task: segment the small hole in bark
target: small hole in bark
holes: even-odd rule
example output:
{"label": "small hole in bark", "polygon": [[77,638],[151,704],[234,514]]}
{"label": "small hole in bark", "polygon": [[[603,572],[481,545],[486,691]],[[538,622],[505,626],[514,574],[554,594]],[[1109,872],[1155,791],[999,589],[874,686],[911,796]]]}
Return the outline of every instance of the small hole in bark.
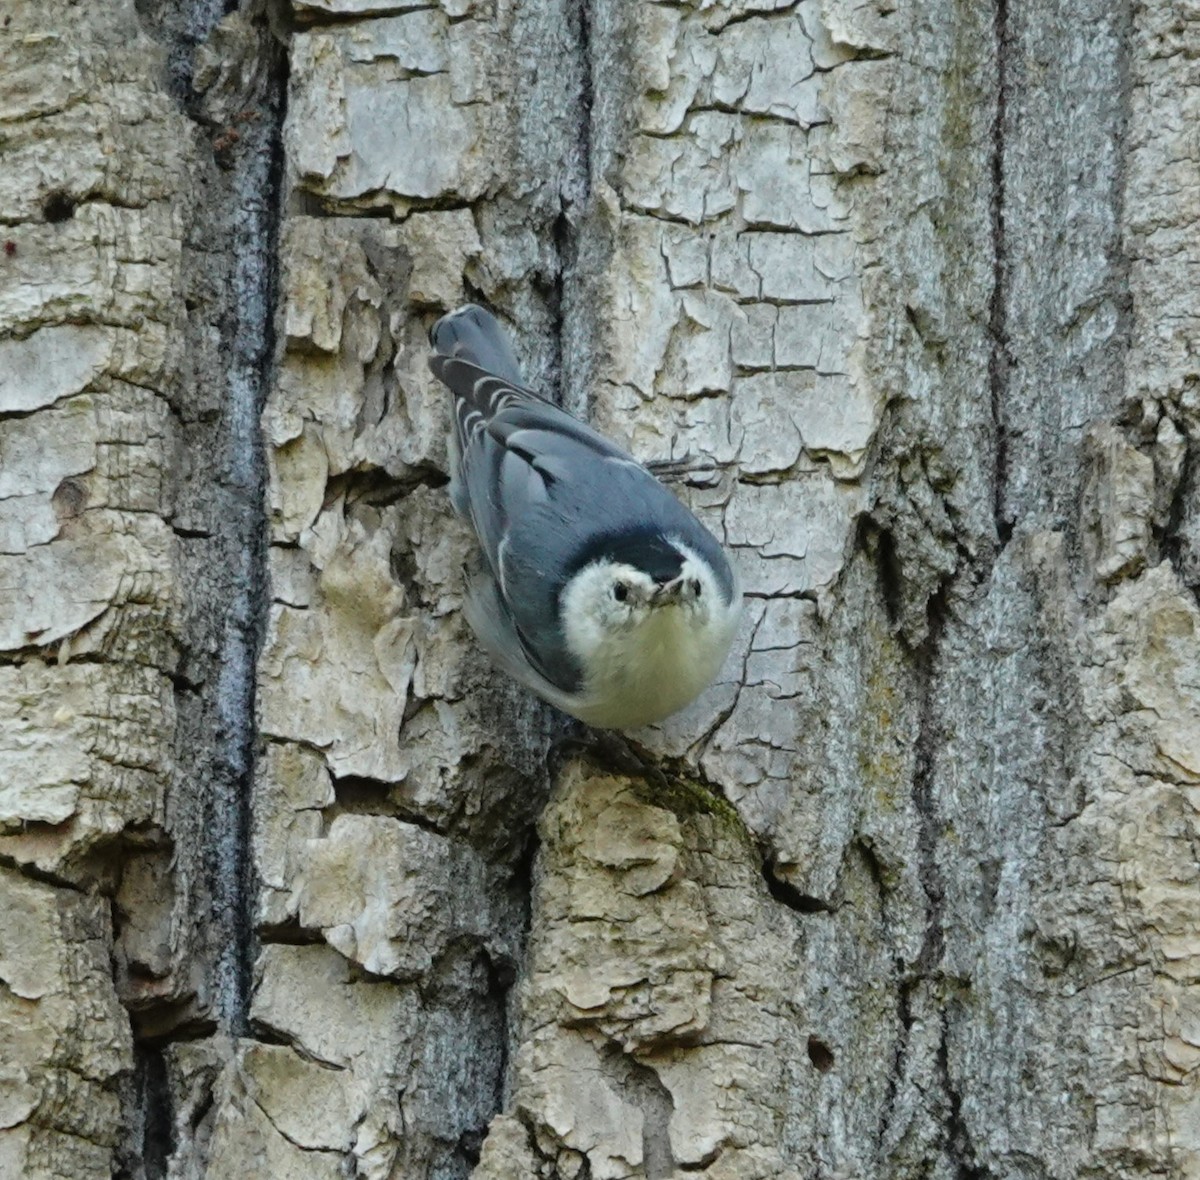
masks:
{"label": "small hole in bark", "polygon": [[768,860],[763,866],[763,875],[770,895],[777,901],[796,912],[810,914],[831,912],[833,907],[826,901],[803,893],[783,877],[778,875],[776,866]]}
{"label": "small hole in bark", "polygon": [[810,1036],[807,1042],[807,1050],[810,1060],[816,1069],[823,1073],[828,1072],[833,1067],[835,1059],[830,1047],[818,1038]]}
{"label": "small hole in bark", "polygon": [[64,192],[56,191],[47,196],[42,206],[43,215],[48,223],[61,223],[72,218],[76,208],[76,202]]}
{"label": "small hole in bark", "polygon": [[211,1089],[205,1091],[200,1100],[196,1105],[189,1120],[192,1131],[197,1131],[204,1119],[212,1109],[214,1105],[214,1097]]}
{"label": "small hole in bark", "polygon": [[68,477],[60,483],[53,494],[51,504],[61,520],[69,519],[78,516],[86,505],[87,497],[87,488],[79,481]]}

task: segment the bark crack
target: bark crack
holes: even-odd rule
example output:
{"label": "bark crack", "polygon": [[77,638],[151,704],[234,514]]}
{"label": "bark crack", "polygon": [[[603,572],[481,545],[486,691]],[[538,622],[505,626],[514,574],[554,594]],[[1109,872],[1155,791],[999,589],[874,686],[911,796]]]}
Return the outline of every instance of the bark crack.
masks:
{"label": "bark crack", "polygon": [[990,1180],[990,1170],[975,1163],[975,1152],[969,1131],[962,1114],[962,1097],[950,1073],[948,1043],[949,1019],[943,1008],[936,1063],[937,1073],[947,1096],[948,1108],[945,1122],[946,1142],[945,1147],[955,1171],[955,1180]]}
{"label": "bark crack", "polygon": [[221,671],[217,691],[223,761],[229,772],[216,783],[213,818],[221,830],[216,841],[218,876],[214,883],[214,904],[226,934],[217,965],[220,1018],[236,1036],[247,1028],[253,948],[250,847],[255,745],[256,667],[267,612],[266,567],[265,459],[259,423],[274,370],[274,315],[282,169],[282,133],[287,84],[287,57],[264,30],[257,47],[272,65],[264,74],[260,99],[265,117],[247,126],[244,136],[246,148],[233,168],[233,216],[234,283],[229,295],[231,359],[228,374],[230,457],[227,476],[237,514],[228,527],[239,566],[222,642]]}
{"label": "bark crack", "polygon": [[118,1174],[131,1177],[140,1176],[142,1180],[163,1180],[168,1174],[169,1159],[175,1147],[174,1103],[165,1060],[160,1048],[138,1044],[135,1048],[134,1074],[131,1083],[134,1093],[131,1105],[140,1115],[140,1121],[118,1152]]}
{"label": "bark crack", "polygon": [[1007,500],[1009,463],[1006,414],[1011,363],[1008,335],[1009,267],[1006,232],[1006,116],[1010,85],[1008,65],[1008,0],[996,0],[993,24],[997,67],[996,102],[992,133],[990,218],[993,274],[989,313],[989,329],[991,340],[988,373],[993,439],[993,515],[998,549],[1003,549],[1012,535],[1014,523]]}
{"label": "bark crack", "polygon": [[[135,1041],[135,1073],[123,1090],[123,1154],[140,1180],[167,1175],[193,1146],[175,1139],[188,1134],[171,1110],[176,1080],[167,1048],[199,1036],[247,1034],[254,941],[250,842],[255,760],[256,665],[266,618],[265,460],[259,422],[274,368],[277,247],[288,65],[286,51],[273,35],[265,5],[252,0],[230,11],[212,0],[138,0],[141,22],[169,59],[166,88],[177,103],[176,127],[195,151],[175,203],[185,228],[180,245],[181,319],[168,329],[181,337],[182,377],[165,391],[185,460],[173,474],[175,498],[166,523],[173,526],[183,598],[180,670],[172,676],[175,701],[175,771],[166,793],[166,820],[176,852],[165,878],[176,891],[164,901],[147,885],[136,904],[150,906],[145,919],[169,928],[170,956],[165,975],[143,994],[125,989]],[[206,152],[214,126],[226,129],[224,148]],[[202,79],[196,52],[207,46],[211,67]]]}
{"label": "bark crack", "polygon": [[615,1043],[610,1043],[600,1055],[603,1067],[623,1093],[627,1095],[641,1111],[643,1116],[642,1149],[642,1167],[646,1180],[666,1180],[673,1175],[676,1167],[670,1144],[669,1123],[674,1110],[674,1102],[670,1092],[650,1065],[643,1063],[626,1053]]}

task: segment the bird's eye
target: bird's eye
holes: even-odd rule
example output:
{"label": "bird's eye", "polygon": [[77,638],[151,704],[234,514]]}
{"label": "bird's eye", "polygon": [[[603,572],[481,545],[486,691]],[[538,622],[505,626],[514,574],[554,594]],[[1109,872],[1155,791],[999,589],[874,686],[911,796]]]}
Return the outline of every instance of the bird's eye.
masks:
{"label": "bird's eye", "polygon": [[690,583],[690,587],[695,597],[700,597],[702,592],[702,587],[701,582],[697,579],[692,579]]}
{"label": "bird's eye", "polygon": [[612,591],[613,597],[618,601],[623,602],[627,600],[629,592],[629,587],[624,583],[618,582],[614,584]]}

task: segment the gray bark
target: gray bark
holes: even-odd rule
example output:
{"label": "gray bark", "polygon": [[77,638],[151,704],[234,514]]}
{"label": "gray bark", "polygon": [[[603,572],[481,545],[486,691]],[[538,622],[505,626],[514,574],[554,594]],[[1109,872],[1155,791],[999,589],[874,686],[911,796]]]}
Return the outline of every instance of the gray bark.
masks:
{"label": "gray bark", "polygon": [[[0,716],[0,1176],[666,1179],[1200,1177],[1197,802],[1200,779],[1200,498],[1197,494],[1200,24],[1180,5],[726,0],[700,3],[312,0],[223,11],[205,0],[45,1],[4,10],[0,80]],[[678,490],[732,547],[748,591],[745,625],[722,679],[684,714],[618,743],[589,736],[491,671],[459,617],[469,537],[445,498],[447,402],[424,365],[428,323],[468,297],[505,316],[531,379],[645,458],[709,459]]]}

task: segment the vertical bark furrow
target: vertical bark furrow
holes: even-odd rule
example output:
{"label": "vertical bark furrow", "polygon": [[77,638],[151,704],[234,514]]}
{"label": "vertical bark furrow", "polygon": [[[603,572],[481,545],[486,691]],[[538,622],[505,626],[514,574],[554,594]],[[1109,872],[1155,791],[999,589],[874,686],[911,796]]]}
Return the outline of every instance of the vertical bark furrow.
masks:
{"label": "vertical bark furrow", "polygon": [[265,576],[265,466],[260,420],[274,373],[281,135],[287,79],[285,54],[264,26],[251,33],[228,21],[215,42],[209,30],[209,53],[219,57],[221,72],[236,68],[241,76],[206,76],[202,109],[220,137],[238,136],[229,166],[228,247],[232,271],[221,316],[228,396],[226,468],[214,477],[225,490],[229,512],[222,518],[231,594],[218,644],[217,717],[223,774],[213,785],[210,819],[214,851],[213,893],[218,948],[216,1005],[223,1030],[238,1036],[246,1031],[255,940],[253,927],[251,831],[257,743],[255,666],[267,616]]}
{"label": "vertical bark furrow", "polygon": [[988,367],[994,462],[993,512],[997,542],[1001,548],[1010,540],[1014,522],[1008,517],[1009,454],[1005,416],[1008,412],[1007,392],[1011,362],[1008,339],[1009,263],[1006,245],[1005,149],[1007,132],[1006,119],[1010,98],[1008,0],[994,0],[994,29],[996,76],[990,186],[993,283],[989,309],[989,330],[992,338]]}
{"label": "vertical bark furrow", "polygon": [[[147,1176],[195,1165],[196,1140],[205,1141],[210,1127],[188,1122],[182,1088],[214,1084],[216,1064],[232,1056],[229,1040],[247,1027],[253,943],[249,845],[255,743],[254,663],[265,618],[263,575],[263,462],[259,419],[272,367],[279,145],[287,66],[260,5],[223,15],[222,7],[204,3],[147,6],[144,15],[165,43],[177,100],[191,121],[193,145],[182,274],[187,321],[180,337],[186,353],[176,401],[181,422],[181,451],[175,524],[179,537],[188,644],[176,736],[177,776],[168,799],[168,825],[177,850],[172,868],[174,940],[180,949],[179,971],[191,988],[142,1020],[163,1077],[143,1090],[145,1134],[161,1138],[162,1119],[173,1116],[171,1142],[144,1153]],[[211,1068],[200,1081],[180,1074],[176,1043],[215,1029],[220,1036],[203,1050]]]}

